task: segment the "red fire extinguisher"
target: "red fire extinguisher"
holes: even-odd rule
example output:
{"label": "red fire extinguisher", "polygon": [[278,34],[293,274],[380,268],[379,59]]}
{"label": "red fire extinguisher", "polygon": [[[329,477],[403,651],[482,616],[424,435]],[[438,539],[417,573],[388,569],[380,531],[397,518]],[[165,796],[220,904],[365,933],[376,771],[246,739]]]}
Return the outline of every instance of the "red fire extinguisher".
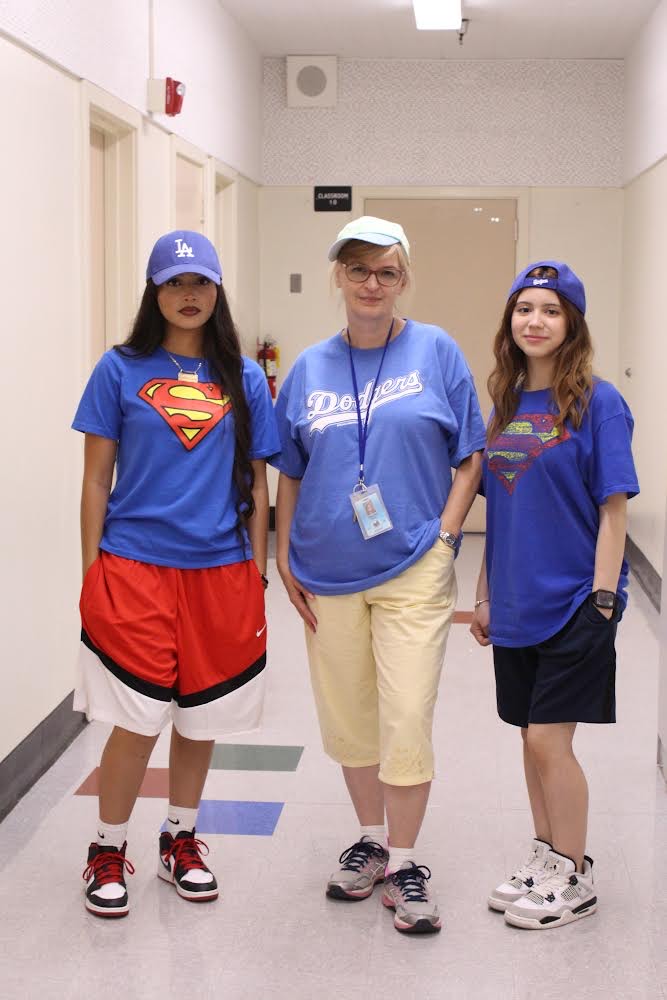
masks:
{"label": "red fire extinguisher", "polygon": [[272,400],[276,398],[277,390],[277,374],[279,362],[279,351],[276,342],[269,338],[261,342],[257,341],[257,360],[265,372]]}

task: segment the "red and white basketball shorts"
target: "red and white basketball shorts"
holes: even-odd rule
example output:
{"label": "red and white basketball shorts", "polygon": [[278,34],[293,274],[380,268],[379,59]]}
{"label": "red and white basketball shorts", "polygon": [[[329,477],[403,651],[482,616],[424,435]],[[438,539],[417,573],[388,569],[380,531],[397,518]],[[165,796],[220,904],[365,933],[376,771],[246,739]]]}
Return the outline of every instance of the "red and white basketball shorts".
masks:
{"label": "red and white basketball shorts", "polygon": [[253,560],[205,569],[174,569],[127,559],[102,551],[84,577],[80,603],[82,625],[79,679],[73,707],[91,719],[108,722],[142,735],[157,735],[171,719],[180,734],[195,741],[258,728],[262,712],[267,631],[262,580]]}

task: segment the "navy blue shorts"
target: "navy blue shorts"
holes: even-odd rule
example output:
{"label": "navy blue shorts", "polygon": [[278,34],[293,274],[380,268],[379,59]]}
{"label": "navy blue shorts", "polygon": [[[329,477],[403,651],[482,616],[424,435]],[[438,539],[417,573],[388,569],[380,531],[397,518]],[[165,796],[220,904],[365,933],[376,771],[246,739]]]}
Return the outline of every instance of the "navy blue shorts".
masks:
{"label": "navy blue shorts", "polygon": [[615,643],[617,612],[609,621],[598,611],[588,596],[565,625],[553,636],[533,646],[514,648],[493,646],[498,715],[506,722],[525,728],[530,724],[587,722],[592,723],[615,723],[615,674],[616,664]]}

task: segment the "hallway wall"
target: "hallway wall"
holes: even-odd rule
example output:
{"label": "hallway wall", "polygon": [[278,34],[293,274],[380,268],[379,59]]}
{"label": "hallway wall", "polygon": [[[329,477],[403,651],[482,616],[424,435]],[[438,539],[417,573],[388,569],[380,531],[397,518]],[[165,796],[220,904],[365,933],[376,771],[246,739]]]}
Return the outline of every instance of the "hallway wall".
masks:
{"label": "hallway wall", "polygon": [[[667,396],[664,390],[667,355],[664,314],[664,262],[667,258],[667,53],[667,0],[661,0],[630,52],[627,61],[624,167],[625,171],[625,199],[621,293],[621,319],[619,383],[633,410],[636,419],[635,450],[641,493],[630,505],[630,534],[657,573],[663,575],[663,553],[665,538],[665,501],[667,494],[667,457],[661,430],[667,423]],[[631,367],[632,375],[628,378],[621,373]]]}
{"label": "hallway wall", "polygon": [[75,0],[54,4],[39,0],[0,0],[0,31],[76,76],[89,81],[141,112],[146,114],[146,84],[150,74],[152,46],[153,77],[170,77],[186,82],[186,92],[182,114],[175,118],[155,114],[156,121],[256,181],[261,179],[261,110],[262,64],[259,52],[242,29],[217,0],[190,0],[186,5],[178,0],[116,0],[112,3],[91,3],[87,0]]}

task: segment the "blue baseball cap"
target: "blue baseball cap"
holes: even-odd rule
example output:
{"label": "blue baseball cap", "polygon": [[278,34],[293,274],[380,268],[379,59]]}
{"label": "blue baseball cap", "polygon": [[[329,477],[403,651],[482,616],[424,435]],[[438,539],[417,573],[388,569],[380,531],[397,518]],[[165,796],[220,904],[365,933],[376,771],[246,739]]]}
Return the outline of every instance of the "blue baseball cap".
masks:
{"label": "blue baseball cap", "polygon": [[149,257],[146,273],[146,280],[152,279],[153,283],[158,286],[179,274],[188,273],[201,274],[220,286],[222,279],[222,272],[217,253],[212,243],[200,233],[194,231],[176,230],[164,235],[157,240]]}
{"label": "blue baseball cap", "polygon": [[[583,283],[575,273],[563,262],[552,260],[544,260],[529,265],[515,278],[508,295],[508,299],[516,292],[524,288],[545,288],[552,289],[571,303],[584,315],[586,310],[586,297]],[[536,268],[548,267],[554,269],[557,273],[557,277],[529,277],[529,273],[536,269]]]}

